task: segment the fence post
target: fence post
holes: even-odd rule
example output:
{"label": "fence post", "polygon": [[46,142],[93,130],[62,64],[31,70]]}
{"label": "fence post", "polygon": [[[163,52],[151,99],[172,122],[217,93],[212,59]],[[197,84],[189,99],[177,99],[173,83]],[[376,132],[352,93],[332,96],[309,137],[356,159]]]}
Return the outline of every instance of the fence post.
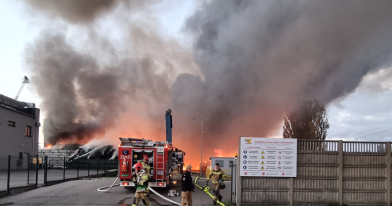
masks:
{"label": "fence post", "polygon": [[28,162],[27,166],[28,170],[27,175],[27,185],[29,185],[29,175],[30,161],[30,156],[28,152],[27,157],[28,159],[27,164]]}
{"label": "fence post", "polygon": [[391,205],[391,142],[386,142],[386,159],[385,157],[386,163],[386,185],[385,183],[386,189],[386,205],[389,206]]}
{"label": "fence post", "polygon": [[103,170],[105,176],[106,164],[106,160],[104,158],[103,163]]}
{"label": "fence post", "polygon": [[90,175],[89,176],[90,165],[90,159],[88,159],[88,178]]}
{"label": "fence post", "polygon": [[65,181],[65,155],[63,158],[63,181]]}
{"label": "fence post", "polygon": [[47,175],[48,161],[48,156],[45,156],[44,159],[45,162],[44,167],[44,183],[46,187],[47,185]]}
{"label": "fence post", "polygon": [[294,193],[293,177],[290,177],[289,180],[289,191],[288,195],[289,199],[289,205],[292,206],[293,206],[294,201],[294,197],[293,193]]}
{"label": "fence post", "polygon": [[96,162],[97,168],[97,178],[98,176],[98,168],[99,162],[99,158],[97,156],[97,164]]}
{"label": "fence post", "polygon": [[[240,163],[241,149],[239,146],[238,153],[238,158],[236,164],[236,177],[237,175],[236,184],[236,205],[241,205],[242,203],[242,178],[240,174],[240,169],[241,165]],[[237,145],[241,145],[241,138],[239,138],[239,144]]]}
{"label": "fence post", "polygon": [[343,203],[343,142],[344,141],[340,140],[338,142],[338,165],[339,163],[338,172],[338,192],[339,190],[338,197],[338,201],[341,206]]}
{"label": "fence post", "polygon": [[38,154],[36,157],[36,183],[35,184],[37,189],[38,185],[38,162],[39,164],[38,158]]}
{"label": "fence post", "polygon": [[8,165],[7,180],[7,195],[11,194],[10,193],[10,171],[11,159],[11,155],[8,155]]}
{"label": "fence post", "polygon": [[[231,190],[231,196],[230,194],[231,198],[230,204],[231,203],[232,205],[233,201],[232,203],[233,191],[233,185],[232,187],[233,183],[233,179],[235,178],[233,174],[233,166],[234,160],[233,162],[229,162],[231,169],[231,188],[230,186]],[[207,172],[206,175],[207,177]]]}

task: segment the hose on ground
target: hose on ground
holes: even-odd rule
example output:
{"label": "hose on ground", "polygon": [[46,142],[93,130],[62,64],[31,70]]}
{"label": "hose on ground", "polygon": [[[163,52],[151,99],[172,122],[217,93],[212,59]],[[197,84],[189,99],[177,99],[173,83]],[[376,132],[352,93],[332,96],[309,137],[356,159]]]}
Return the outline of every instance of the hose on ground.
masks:
{"label": "hose on ground", "polygon": [[[195,186],[197,187],[208,194],[212,199],[213,197],[214,196],[210,194],[209,191],[204,191],[203,188],[197,185],[197,179],[199,178],[198,175],[195,179]],[[226,206],[218,200],[217,199],[217,203],[221,205],[222,206]]]}
{"label": "hose on ground", "polygon": [[[100,192],[105,192],[109,191],[112,187],[119,186],[121,185],[119,184],[114,184],[117,182],[118,178],[118,176],[113,183],[111,184],[113,185],[101,187],[96,190]],[[173,201],[167,198],[166,198],[158,193],[150,187],[148,187],[150,191],[151,191],[158,196],[167,201],[176,205],[180,205],[182,204]],[[107,188],[109,189],[106,189]]]}
{"label": "hose on ground", "polygon": [[166,198],[158,193],[150,187],[149,188],[150,192],[151,191],[158,196],[167,201],[176,205],[180,205],[182,204],[173,201],[167,198]]}
{"label": "hose on ground", "polygon": [[[119,184],[114,184],[117,182],[118,178],[117,176],[114,182],[113,182],[111,186],[106,186],[98,188],[97,191],[101,192],[105,192],[109,191],[112,187],[119,186],[121,185]],[[109,189],[104,189],[107,188]]]}

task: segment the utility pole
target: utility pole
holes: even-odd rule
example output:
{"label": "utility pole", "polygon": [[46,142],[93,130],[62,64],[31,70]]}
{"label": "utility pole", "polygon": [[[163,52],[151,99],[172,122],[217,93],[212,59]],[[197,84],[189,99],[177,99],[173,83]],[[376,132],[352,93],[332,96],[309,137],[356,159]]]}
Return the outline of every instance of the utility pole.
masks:
{"label": "utility pole", "polygon": [[203,141],[203,132],[204,134],[203,127],[203,123],[204,121],[208,121],[209,119],[202,120],[194,119],[192,120],[196,121],[200,121],[201,125],[201,134],[200,132],[201,138],[201,155],[200,170],[200,178],[202,175],[202,157]]}

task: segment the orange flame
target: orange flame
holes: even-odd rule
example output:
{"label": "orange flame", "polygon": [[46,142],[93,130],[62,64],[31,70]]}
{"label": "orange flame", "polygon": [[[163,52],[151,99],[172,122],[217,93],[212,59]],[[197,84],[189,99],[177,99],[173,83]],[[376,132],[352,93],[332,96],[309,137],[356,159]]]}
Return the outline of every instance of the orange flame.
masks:
{"label": "orange flame", "polygon": [[214,153],[215,153],[217,157],[223,157],[223,151],[220,149],[214,149]]}

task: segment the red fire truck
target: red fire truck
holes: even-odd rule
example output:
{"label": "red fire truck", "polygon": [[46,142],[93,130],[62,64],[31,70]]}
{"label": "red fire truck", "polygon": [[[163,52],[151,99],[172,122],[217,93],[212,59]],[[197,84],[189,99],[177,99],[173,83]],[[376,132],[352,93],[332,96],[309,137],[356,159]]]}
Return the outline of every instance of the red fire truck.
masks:
{"label": "red fire truck", "polygon": [[121,144],[118,149],[119,171],[118,176],[120,180],[120,185],[125,187],[134,186],[132,179],[132,174],[134,170],[132,166],[139,162],[143,162],[143,158],[147,155],[151,169],[149,185],[151,187],[165,187],[169,185],[173,169],[178,169],[181,173],[184,163],[184,157],[185,153],[172,146],[172,123],[171,110],[169,109],[166,113],[166,141],[154,141],[142,139],[126,138],[120,138]]}
{"label": "red fire truck", "polygon": [[[154,142],[150,140],[140,139],[124,138],[120,138],[121,144],[119,147],[119,155],[118,155],[120,167],[119,172],[119,177],[121,182],[120,186],[134,186],[132,179],[132,174],[134,170],[132,166],[139,162],[143,162],[143,157],[146,156],[149,158],[149,164],[151,168],[151,172],[149,186],[154,187],[165,187],[169,184],[171,180],[172,168],[172,155],[175,151],[170,143],[166,141],[160,142]],[[127,169],[126,170],[122,170],[124,164]]]}

